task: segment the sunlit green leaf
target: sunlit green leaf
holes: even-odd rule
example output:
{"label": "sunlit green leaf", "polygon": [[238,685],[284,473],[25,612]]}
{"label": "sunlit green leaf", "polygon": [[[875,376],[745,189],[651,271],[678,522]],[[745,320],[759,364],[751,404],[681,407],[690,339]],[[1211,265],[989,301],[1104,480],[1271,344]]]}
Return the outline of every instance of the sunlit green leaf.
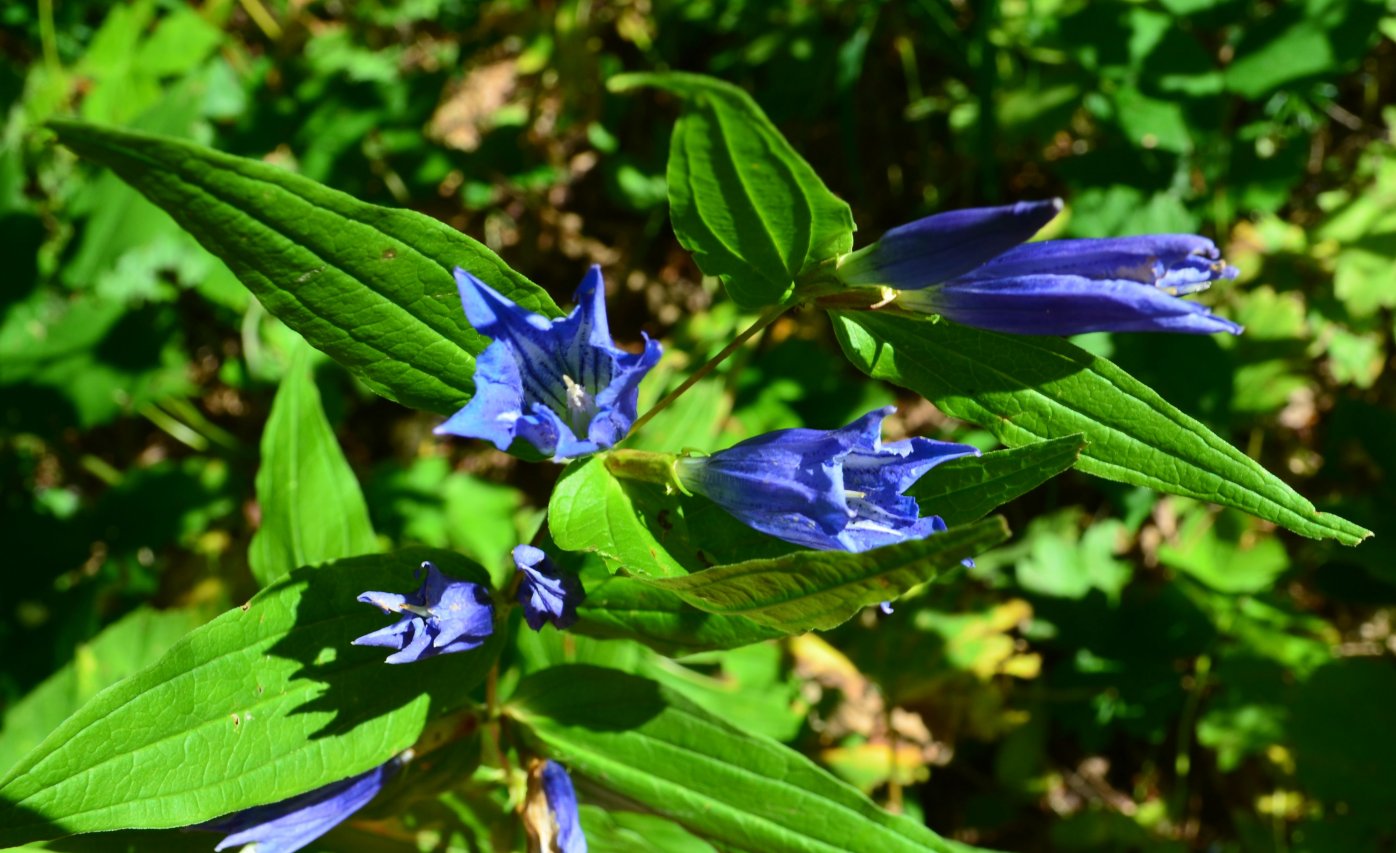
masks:
{"label": "sunlit green leaf", "polygon": [[951,415],[984,425],[1006,444],[1019,445],[1079,433],[1089,441],[1075,467],[1098,476],[1235,507],[1310,537],[1356,544],[1371,533],[1335,515],[1319,512],[1292,488],[1111,363],[1057,338],[1003,335],[924,317],[895,316],[877,311],[835,316],[843,349],[861,370],[918,391]]}
{"label": "sunlit green leaf", "polygon": [[264,162],[232,156],[182,141],[67,121],[51,123],[63,143],[84,156],[105,165],[173,215],[209,250],[225,261],[270,311],[364,380],[374,391],[405,405],[450,414],[473,395],[474,358],[489,342],[471,329],[463,315],[451,270],[460,265],[526,308],[554,315],[561,313],[542,290],[511,269],[485,247],[444,224],[414,212],[372,206]]}
{"label": "sunlit green leaf", "polygon": [[360,487],[326,418],[309,365],[308,350],[301,346],[281,382],[261,441],[262,459],[256,482],[262,522],[249,547],[248,560],[253,574],[264,587],[297,568],[379,550]]}
{"label": "sunlit green leaf", "polygon": [[322,568],[298,571],[177,642],[157,663],[101,693],[61,725],[0,780],[0,845],[19,844],[76,832],[185,826],[255,805],[274,802],[372,768],[412,744],[432,717],[463,706],[492,664],[501,644],[498,633],[480,649],[398,666],[384,664],[384,649],[350,646],[351,640],[385,625],[394,618],[354,599],[365,590],[406,592],[419,587],[419,563],[428,558],[451,576],[485,583],[482,569],[452,553],[420,549],[340,561]]}
{"label": "sunlit green leaf", "polygon": [[672,820],[725,849],[833,852],[849,850],[908,851],[964,849],[940,838],[919,823],[884,811],[851,787],[833,778],[802,755],[769,739],[746,733],[703,711],[669,689],[642,678],[596,667],[563,665],[535,674],[520,685],[507,710],[546,754],[565,764],[575,776]]}
{"label": "sunlit green leaf", "polygon": [[707,76],[674,72],[621,75],[609,83],[613,92],[649,86],[663,89],[684,98],[684,111],[672,133],[667,178],[672,220],[676,236],[706,274],[721,277],[734,301],[747,309],[773,305],[785,299],[797,275],[808,267],[851,250],[854,226],[849,206],[831,193],[808,163],[793,149],[752,98],[736,86]]}
{"label": "sunlit green leaf", "polygon": [[1075,464],[1086,442],[1080,434],[1065,436],[1038,443],[988,453],[978,457],[961,457],[936,466],[905,492],[918,500],[922,513],[939,515],[950,527],[979,519],[994,509],[1035,488]]}
{"label": "sunlit green leaf", "polygon": [[1007,538],[1009,530],[1000,516],[926,537],[859,553],[802,550],[786,556],[718,566],[681,577],[641,578],[644,582],[672,592],[695,607],[723,616],[740,616],[789,633],[836,627],[863,608],[895,597]]}

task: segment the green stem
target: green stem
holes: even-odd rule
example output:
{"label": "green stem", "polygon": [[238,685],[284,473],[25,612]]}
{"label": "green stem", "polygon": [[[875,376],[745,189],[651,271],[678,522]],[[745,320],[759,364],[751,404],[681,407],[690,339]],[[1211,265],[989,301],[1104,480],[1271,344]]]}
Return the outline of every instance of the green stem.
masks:
{"label": "green stem", "polygon": [[762,331],[792,307],[795,304],[782,304],[770,308],[759,317],[755,323],[741,333],[724,347],[718,354],[701,366],[680,385],[656,403],[631,426],[630,434],[634,435],[657,414],[676,400],[691,387],[711,372],[751,338]]}
{"label": "green stem", "polygon": [[627,449],[611,450],[604,455],[604,464],[609,472],[620,478],[657,484],[674,491],[686,492],[677,475],[675,468],[678,457],[672,454]]}
{"label": "green stem", "polygon": [[45,63],[50,72],[60,72],[62,68],[57,48],[54,15],[53,0],[38,0],[39,22],[40,35]]}

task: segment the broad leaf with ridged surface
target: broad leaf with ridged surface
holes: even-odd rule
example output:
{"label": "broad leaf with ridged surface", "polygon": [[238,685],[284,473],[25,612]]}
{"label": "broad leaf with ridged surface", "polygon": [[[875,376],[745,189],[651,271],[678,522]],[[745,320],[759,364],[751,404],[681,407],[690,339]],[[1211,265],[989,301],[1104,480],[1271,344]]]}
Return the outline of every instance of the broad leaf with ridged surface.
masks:
{"label": "broad leaf with ridged surface", "polygon": [[0,846],[16,845],[78,832],[186,826],[249,807],[277,801],[370,769],[413,744],[431,718],[466,705],[500,651],[498,633],[479,649],[400,666],[386,665],[382,648],[350,646],[350,641],[396,619],[354,599],[367,589],[406,592],[419,587],[418,565],[429,558],[451,576],[487,584],[482,568],[450,552],[413,549],[392,554],[360,557],[298,571],[177,642],[157,663],[98,694],[0,778]]}
{"label": "broad leaf with ridged surface", "polygon": [[555,317],[561,313],[544,291],[509,267],[485,246],[433,219],[414,212],[373,206],[271,164],[225,154],[185,141],[64,120],[49,122],[61,142],[81,155],[107,167],[167,211],[206,248],[225,262],[270,312],[356,374],[377,393],[410,407],[451,414],[474,394],[474,358],[490,343],[465,321],[451,269],[461,266],[525,308]]}
{"label": "broad leaf with ridged surface", "polygon": [[725,616],[709,613],[692,606],[673,592],[655,587],[633,578],[614,576],[588,590],[586,598],[578,607],[578,621],[568,630],[578,634],[607,639],[633,639],[669,656],[704,651],[729,649],[783,636],[787,633],[740,616]]}
{"label": "broad leaf with ridged surface", "polygon": [[977,457],[962,457],[937,465],[905,492],[917,499],[922,513],[938,515],[950,526],[975,521],[1007,502],[1033,489],[1073,466],[1085,445],[1083,437],[1078,434],[1008,449],[990,452]]}
{"label": "broad leaf with ridged surface", "polygon": [[673,593],[699,609],[722,616],[739,616],[788,633],[833,628],[850,618],[862,608],[895,597],[917,585],[933,580],[939,573],[1005,540],[1009,529],[1000,516],[925,537],[860,553],[803,550],[781,557],[723,565],[681,577],[641,579],[646,583]]}
{"label": "broad leaf with ridged surface", "polygon": [[1372,534],[1368,531],[1335,515],[1323,513],[1278,478],[1114,364],[1056,337],[1006,335],[962,326],[932,317],[868,311],[833,315],[840,343],[854,364],[869,375],[902,385],[925,396],[948,414],[984,426],[1007,445],[1018,446],[1074,434],[1083,434],[1088,442],[1075,467],[1101,477],[1234,507],[1309,537],[1356,544]]}
{"label": "broad leaf with ridged surface", "polygon": [[967,847],[942,839],[917,821],[885,812],[855,789],[828,774],[804,756],[768,738],[747,733],[706,712],[672,690],[647,679],[604,668],[566,664],[542,671],[523,681],[506,709],[541,752],[564,764],[574,776],[676,822],[725,849],[833,853],[851,850],[874,850],[884,853],[963,850]]}
{"label": "broad leaf with ridged surface", "polygon": [[673,72],[620,75],[609,83],[613,92],[653,86],[682,97],[685,107],[671,137],[667,176],[672,225],[681,244],[691,252],[703,273],[721,278],[735,302],[748,310],[778,304],[787,297],[797,275],[807,268],[851,250],[854,227],[850,207],[831,192],[746,92],[728,83],[700,75]]}

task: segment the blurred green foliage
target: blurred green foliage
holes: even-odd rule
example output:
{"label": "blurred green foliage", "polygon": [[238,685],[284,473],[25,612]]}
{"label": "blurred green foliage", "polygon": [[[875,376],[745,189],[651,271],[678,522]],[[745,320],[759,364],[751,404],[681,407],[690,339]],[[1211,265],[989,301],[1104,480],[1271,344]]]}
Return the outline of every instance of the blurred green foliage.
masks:
{"label": "blurred green foliage", "polygon": [[[1396,697],[1396,386],[1390,375],[1396,283],[1396,11],[1379,1],[1025,0],[882,2],[701,0],[308,2],[42,2],[0,10],[0,242],[7,265],[0,290],[0,523],[8,583],[0,601],[0,764],[7,764],[90,693],[157,655],[181,630],[245,599],[255,587],[245,556],[258,519],[254,473],[273,395],[299,343],[173,220],[119,181],[50,144],[42,122],[57,115],[175,135],[284,166],[365,200],[421,210],[477,237],[562,300],[588,261],[606,266],[618,328],[644,327],[674,343],[646,393],[653,399],[744,322],[672,240],[663,172],[675,104],[660,93],[607,97],[603,81],[619,72],[676,69],[709,73],[745,87],[865,225],[861,246],[886,228],[938,209],[1060,194],[1069,202],[1065,236],[1196,230],[1214,235],[1243,276],[1214,290],[1219,310],[1248,327],[1240,339],[1096,335],[1082,339],[1316,499],[1378,533],[1357,550],[1296,539],[1240,514],[1069,474],[1009,505],[1016,539],[883,617],[870,614],[827,635],[671,661],[627,644],[541,634],[524,659],[589,661],[645,673],[741,726],[795,745],[848,780],[951,837],[1004,849],[1375,849],[1396,842],[1391,726]],[[333,363],[317,364],[315,382],[381,539],[457,549],[507,577],[506,550],[535,530],[555,473],[467,443],[433,440],[433,418],[374,398]],[[883,387],[857,392],[815,313],[781,322],[652,425],[645,440],[700,449],[798,423],[831,428],[894,395]],[[442,800],[412,806],[401,844],[348,827],[326,838],[327,850],[485,849],[522,843],[490,834],[500,799],[466,783]],[[599,850],[699,843],[671,825],[588,807],[583,816]],[[903,398],[898,429],[992,446],[992,439]],[[159,845],[203,850],[207,839],[160,836]]]}

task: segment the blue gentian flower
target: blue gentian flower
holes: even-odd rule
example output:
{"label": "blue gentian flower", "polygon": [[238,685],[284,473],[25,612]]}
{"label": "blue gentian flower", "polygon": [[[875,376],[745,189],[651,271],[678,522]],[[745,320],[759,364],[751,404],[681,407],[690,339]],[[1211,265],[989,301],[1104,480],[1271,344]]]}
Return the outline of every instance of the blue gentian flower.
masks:
{"label": "blue gentian flower", "polygon": [[386,613],[402,613],[402,618],[392,625],[353,640],[354,645],[386,647],[399,650],[385,658],[391,664],[411,662],[443,654],[479,648],[493,631],[493,606],[487,591],[479,584],[455,579],[443,574],[431,562],[424,562],[421,568],[427,571],[424,583],[416,593],[408,595],[382,592],[367,592],[357,597],[359,601],[376,605]]}
{"label": "blue gentian flower", "polygon": [[474,329],[493,340],[476,361],[476,394],[467,405],[438,427],[436,433],[483,439],[506,451],[518,439],[554,461],[562,461],[610,447],[626,435],[637,414],[638,384],[661,356],[661,345],[645,336],[644,352],[635,355],[616,348],[610,335],[605,305],[605,290],[599,266],[589,268],[575,295],[576,306],[566,318],[550,319],[522,308],[465,270],[454,270],[464,310]]}
{"label": "blue gentian flower", "polygon": [[411,755],[405,753],[371,770],[276,803],[248,809],[199,825],[198,829],[230,833],[214,850],[219,851],[255,843],[257,853],[291,853],[306,846],[344,821],[367,804]]}
{"label": "blue gentian flower", "polygon": [[881,422],[895,409],[889,406],[869,413],[839,430],[785,429],[758,436],[706,457],[682,457],[675,462],[675,472],[683,488],[708,498],[751,527],[785,541],[816,549],[858,552],[926,536],[946,529],[939,516],[920,517],[916,499],[902,493],[935,465],[957,457],[980,454],[971,446],[916,437],[883,445],[880,440]]}
{"label": "blue gentian flower", "polygon": [[530,768],[529,790],[524,809],[526,825],[542,850],[564,853],[586,853],[588,846],[581,826],[577,798],[571,779],[564,767],[551,759],[540,762],[536,761]]}
{"label": "blue gentian flower", "polygon": [[1159,331],[1240,334],[1241,327],[1199,305],[1176,297],[1206,290],[1214,281],[1236,277],[1237,270],[1219,259],[1219,249],[1209,240],[1195,235],[1167,234],[1117,238],[1060,240],[1021,243],[1060,210],[1060,200],[941,213],[892,230],[875,244],[844,259],[838,275],[846,283],[859,286],[879,285],[899,290],[898,305],[913,310],[940,314],[967,325],[1008,333],[1066,335],[1096,331]]}
{"label": "blue gentian flower", "polygon": [[577,620],[576,608],[586,595],[580,580],[575,574],[563,572],[539,548],[522,543],[514,548],[512,554],[517,571],[522,573],[517,592],[518,601],[523,608],[526,622],[536,632],[549,621],[560,631],[570,626]]}

